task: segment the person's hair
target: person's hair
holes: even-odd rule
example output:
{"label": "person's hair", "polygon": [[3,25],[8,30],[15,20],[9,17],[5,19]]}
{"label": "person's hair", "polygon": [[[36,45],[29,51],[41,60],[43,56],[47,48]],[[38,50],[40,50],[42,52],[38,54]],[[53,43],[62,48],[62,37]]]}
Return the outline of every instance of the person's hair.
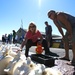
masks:
{"label": "person's hair", "polygon": [[12,31],[15,32],[15,30]]}
{"label": "person's hair", "polygon": [[48,15],[52,15],[50,14],[54,13],[56,12],[54,10],[50,10],[49,12],[48,10]]}
{"label": "person's hair", "polygon": [[36,30],[36,26],[35,23],[32,22],[29,24],[28,31],[30,31],[31,26],[35,27]]}
{"label": "person's hair", "polygon": [[45,21],[45,25],[46,24],[49,22]]}

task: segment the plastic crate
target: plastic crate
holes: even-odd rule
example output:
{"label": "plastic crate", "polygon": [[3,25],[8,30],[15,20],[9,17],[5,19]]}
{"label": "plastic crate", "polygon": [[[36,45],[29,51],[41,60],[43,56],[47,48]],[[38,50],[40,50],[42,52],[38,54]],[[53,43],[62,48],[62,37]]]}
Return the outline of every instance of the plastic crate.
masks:
{"label": "plastic crate", "polygon": [[41,54],[32,54],[31,57],[32,60],[41,64],[45,64],[43,65],[50,67],[54,66],[55,58],[45,55]]}

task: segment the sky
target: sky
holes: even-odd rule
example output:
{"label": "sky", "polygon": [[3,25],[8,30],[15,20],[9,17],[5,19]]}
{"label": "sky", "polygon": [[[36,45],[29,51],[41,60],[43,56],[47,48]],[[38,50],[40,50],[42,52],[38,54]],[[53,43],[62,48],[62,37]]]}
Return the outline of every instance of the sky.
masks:
{"label": "sky", "polygon": [[48,22],[52,27],[52,34],[55,34],[60,35],[60,34],[57,28],[54,24],[52,20],[48,18],[47,13],[49,10],[61,11],[66,12],[74,16],[75,16],[75,0],[0,0],[0,37],[5,34],[9,34],[12,33],[12,30],[18,31],[19,28],[22,27],[25,29],[29,29],[28,28],[30,22],[34,22],[37,26],[37,29],[42,32],[45,32],[45,26],[44,22],[47,21],[48,21]]}

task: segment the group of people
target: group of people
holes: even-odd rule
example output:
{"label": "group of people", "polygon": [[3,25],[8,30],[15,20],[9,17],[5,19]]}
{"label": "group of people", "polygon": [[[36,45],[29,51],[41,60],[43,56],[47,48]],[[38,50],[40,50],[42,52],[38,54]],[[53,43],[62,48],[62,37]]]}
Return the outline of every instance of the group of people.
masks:
{"label": "group of people", "polygon": [[[65,52],[65,56],[59,59],[67,60],[71,60],[69,58],[69,41],[71,41],[72,46],[73,58],[71,62],[72,65],[75,65],[75,17],[69,14],[62,12],[57,12],[53,10],[50,10],[47,15],[48,15],[48,18],[52,20],[57,28],[58,28],[59,31],[62,36],[62,38],[64,45]],[[45,30],[46,32],[46,36],[47,34],[46,39],[43,39],[42,35],[39,30],[37,30],[36,24],[32,22],[29,24],[28,31],[25,35],[23,41],[21,45],[21,50],[24,46],[25,44],[26,48],[25,53],[26,57],[28,57],[29,49],[32,45],[33,46],[37,45],[37,43],[41,43],[44,48],[45,52],[46,55],[57,56],[59,56],[57,54],[53,53],[49,50],[50,44],[51,44],[50,41],[52,38],[52,29],[50,25],[49,26],[47,21],[45,22],[46,26]],[[66,31],[65,33],[63,29],[67,30]],[[41,39],[38,39],[39,38]]]}
{"label": "group of people", "polygon": [[13,42],[12,41],[12,33],[9,34],[7,35],[8,34],[2,35],[2,42],[9,43]]}
{"label": "group of people", "polygon": [[15,43],[17,42],[18,35],[17,37],[16,32],[15,30],[11,31],[14,33],[11,33],[7,35],[8,34],[2,35],[2,42],[6,43],[10,43],[11,45],[12,42]]}

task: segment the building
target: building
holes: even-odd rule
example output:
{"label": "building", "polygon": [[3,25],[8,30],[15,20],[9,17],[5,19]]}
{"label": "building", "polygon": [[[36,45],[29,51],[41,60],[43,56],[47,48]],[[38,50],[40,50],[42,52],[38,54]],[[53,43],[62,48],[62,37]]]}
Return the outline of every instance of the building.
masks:
{"label": "building", "polygon": [[18,39],[18,43],[21,43],[27,30],[22,29],[24,28],[19,28],[18,32],[17,30]]}

